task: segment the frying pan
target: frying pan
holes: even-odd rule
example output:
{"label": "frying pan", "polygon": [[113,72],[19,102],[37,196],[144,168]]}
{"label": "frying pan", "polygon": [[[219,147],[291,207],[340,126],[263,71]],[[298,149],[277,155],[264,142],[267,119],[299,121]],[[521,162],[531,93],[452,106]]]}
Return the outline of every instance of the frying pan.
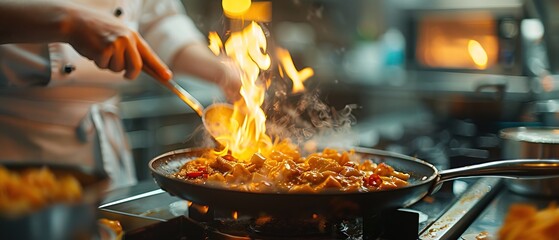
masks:
{"label": "frying pan", "polygon": [[0,162],[1,165],[13,171],[21,171],[27,169],[38,169],[46,166],[55,176],[70,175],[76,178],[82,187],[82,200],[76,203],[63,203],[53,204],[31,213],[17,217],[10,217],[0,216],[0,232],[3,239],[16,239],[20,240],[31,239],[51,240],[90,239],[96,236],[98,230],[97,223],[97,207],[109,184],[109,179],[106,173],[82,166],[73,166],[57,164],[47,164],[40,162],[33,163],[13,162]]}
{"label": "frying pan", "polygon": [[193,148],[174,151],[163,154],[150,161],[149,166],[155,180],[161,188],[171,194],[198,204],[205,205],[218,209],[239,211],[243,213],[283,215],[315,213],[338,216],[358,215],[377,213],[386,209],[409,206],[437,190],[442,182],[465,177],[493,176],[513,178],[541,178],[559,175],[559,160],[515,160],[499,161],[453,169],[439,171],[431,164],[416,158],[396,153],[373,149],[355,148],[357,154],[377,162],[385,162],[399,171],[410,173],[409,186],[395,189],[370,192],[279,193],[262,193],[248,192],[207,186],[203,184],[196,184],[172,177],[171,174],[177,172],[184,163],[199,156],[209,149],[199,148]]}

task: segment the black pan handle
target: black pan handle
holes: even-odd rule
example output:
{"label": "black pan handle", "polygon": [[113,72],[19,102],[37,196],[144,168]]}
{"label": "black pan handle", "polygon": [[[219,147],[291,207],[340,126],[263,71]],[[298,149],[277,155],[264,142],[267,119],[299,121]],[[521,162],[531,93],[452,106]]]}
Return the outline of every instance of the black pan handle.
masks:
{"label": "black pan handle", "polygon": [[487,176],[518,179],[518,178],[527,179],[549,178],[550,177],[559,176],[559,160],[547,159],[518,159],[514,160],[506,160],[496,161],[480,164],[445,170],[440,171],[437,178],[434,183],[430,193],[434,193],[439,189],[441,184],[446,181],[462,178],[479,177]]}

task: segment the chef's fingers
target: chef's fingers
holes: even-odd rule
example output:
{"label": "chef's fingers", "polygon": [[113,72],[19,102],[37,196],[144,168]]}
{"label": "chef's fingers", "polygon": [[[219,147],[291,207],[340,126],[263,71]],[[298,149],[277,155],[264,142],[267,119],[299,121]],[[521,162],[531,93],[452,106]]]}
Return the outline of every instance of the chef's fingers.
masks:
{"label": "chef's fingers", "polygon": [[160,81],[169,81],[172,77],[172,73],[168,68],[151,49],[147,44],[140,36],[136,35],[137,37],[137,48],[141,56],[142,61],[143,65],[142,68],[149,74],[156,79]]}
{"label": "chef's fingers", "polygon": [[114,49],[112,45],[111,45],[108,47],[103,49],[101,53],[95,54],[98,56],[97,57],[93,59],[95,63],[99,68],[103,69],[107,69],[109,64],[109,62],[114,51]]}
{"label": "chef's fingers", "polygon": [[140,73],[142,69],[142,60],[139,52],[138,51],[136,42],[133,42],[129,45],[128,45],[125,51],[125,55],[126,65],[124,78],[133,79],[137,78]]}
{"label": "chef's fingers", "polygon": [[126,46],[130,44],[130,40],[126,38],[122,37],[119,37],[113,44],[113,48],[114,50],[109,62],[109,69],[115,72],[120,72],[124,70],[124,65],[125,65],[124,61],[125,57],[124,57]]}

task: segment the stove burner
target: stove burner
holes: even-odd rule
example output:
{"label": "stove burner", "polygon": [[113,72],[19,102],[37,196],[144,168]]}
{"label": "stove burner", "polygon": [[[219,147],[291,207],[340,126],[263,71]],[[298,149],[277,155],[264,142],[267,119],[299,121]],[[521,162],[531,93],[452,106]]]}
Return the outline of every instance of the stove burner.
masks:
{"label": "stove burner", "polygon": [[329,218],[316,214],[301,218],[292,218],[264,215],[256,217],[221,211],[212,210],[208,207],[192,204],[189,208],[188,222],[195,225],[204,232],[204,236],[212,236],[212,239],[258,239],[265,240],[288,239],[309,239],[313,240],[352,239],[388,239],[417,239],[418,231],[418,214],[413,212],[396,210],[387,211],[372,217],[353,217],[345,219]]}
{"label": "stove burner", "polygon": [[267,236],[289,237],[293,238],[298,237],[306,237],[304,238],[313,237],[326,236],[330,235],[331,229],[331,222],[317,215],[312,215],[314,216],[304,219],[293,219],[264,216],[253,220],[249,225],[249,230],[256,235]]}

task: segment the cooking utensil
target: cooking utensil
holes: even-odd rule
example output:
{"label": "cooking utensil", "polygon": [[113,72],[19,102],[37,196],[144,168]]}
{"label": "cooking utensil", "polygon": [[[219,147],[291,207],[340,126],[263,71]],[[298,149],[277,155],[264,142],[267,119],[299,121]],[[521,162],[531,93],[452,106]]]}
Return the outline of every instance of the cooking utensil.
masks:
{"label": "cooking utensil", "polygon": [[235,210],[240,212],[285,214],[300,213],[319,213],[339,215],[374,213],[384,209],[408,206],[418,201],[427,195],[436,191],[442,182],[465,177],[493,176],[514,178],[525,177],[559,176],[559,160],[514,160],[493,162],[448,170],[438,171],[433,165],[416,158],[390,152],[372,149],[356,148],[356,153],[363,157],[387,163],[399,171],[405,172],[411,175],[408,186],[396,189],[373,192],[358,192],[288,193],[259,193],[238,191],[220,188],[216,188],[177,179],[169,175],[176,172],[186,162],[200,155],[209,149],[196,148],[173,151],[163,154],[151,160],[149,164],[153,177],[162,189],[181,198],[200,204],[222,209]]}
{"label": "cooking utensil", "polygon": [[[502,157],[505,159],[520,158],[547,159],[559,159],[559,128],[555,127],[519,127],[517,128],[508,128],[500,131],[500,137],[504,140],[503,144]],[[516,179],[506,181],[507,186],[513,191],[520,194],[547,196],[559,196],[559,177],[554,178],[538,179],[539,180],[529,179]]]}
{"label": "cooking utensil", "polygon": [[96,236],[98,231],[97,220],[97,206],[109,184],[108,176],[102,172],[80,166],[73,166],[38,163],[2,162],[2,165],[11,170],[18,171],[34,168],[35,169],[47,166],[56,176],[63,175],[70,175],[76,178],[81,184],[83,191],[82,200],[77,203],[56,203],[35,212],[19,217],[3,217],[0,213],[0,233],[2,239],[42,239],[40,240],[90,239]]}
{"label": "cooking utensil", "polygon": [[220,146],[224,145],[216,139],[216,136],[220,136],[220,133],[226,133],[228,128],[224,127],[226,123],[230,122],[230,119],[233,114],[233,106],[230,104],[220,103],[212,104],[205,110],[201,103],[183,88],[173,79],[166,80],[162,79],[152,70],[150,68],[144,67],[144,71],[154,78],[160,83],[169,89],[191,108],[200,116],[206,129],[210,134],[216,145]]}

